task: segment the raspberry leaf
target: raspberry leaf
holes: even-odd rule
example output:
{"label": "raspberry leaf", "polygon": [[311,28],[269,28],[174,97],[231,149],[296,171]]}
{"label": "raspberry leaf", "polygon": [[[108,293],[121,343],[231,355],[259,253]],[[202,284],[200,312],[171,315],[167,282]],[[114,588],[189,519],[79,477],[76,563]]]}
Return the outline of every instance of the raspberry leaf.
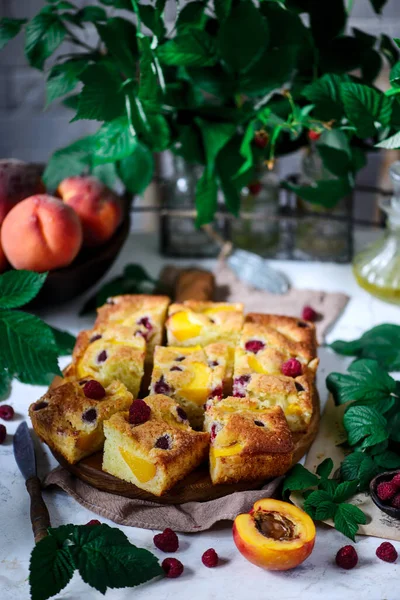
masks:
{"label": "raspberry leaf", "polygon": [[4,18],[0,20],[0,50],[12,39],[18,35],[26,21],[26,19],[18,19]]}
{"label": "raspberry leaf", "polygon": [[46,106],[49,106],[54,100],[70,93],[75,89],[79,82],[79,76],[87,66],[87,60],[82,60],[72,59],[56,65],[50,70],[47,80],[46,89]]}
{"label": "raspberry leaf", "polygon": [[318,465],[316,472],[320,477],[325,478],[327,479],[331,473],[333,468],[333,462],[331,458],[328,458]]}
{"label": "raspberry leaf", "polygon": [[53,54],[63,41],[66,34],[65,27],[57,13],[53,13],[53,7],[45,6],[27,25],[25,31],[26,35],[25,42],[25,54],[31,66],[42,69],[46,60]]}
{"label": "raspberry leaf", "polygon": [[75,569],[68,547],[64,548],[55,537],[49,535],[41,540],[32,550],[30,562],[30,572],[29,579],[31,594],[31,600],[45,600],[57,594],[68,584],[71,579]]}
{"label": "raspberry leaf", "polygon": [[300,464],[295,465],[286,478],[284,482],[282,492],[284,496],[286,492],[296,491],[300,491],[309,489],[309,488],[317,486],[319,482],[318,476],[312,473]]}
{"label": "raspberry leaf", "polygon": [[59,356],[66,356],[71,355],[76,341],[76,338],[68,332],[52,327],[51,326],[51,330],[53,334],[57,351]]}
{"label": "raspberry leaf", "polygon": [[357,533],[359,524],[366,524],[366,516],[359,508],[351,504],[343,503],[338,505],[334,518],[335,528],[355,542],[355,534]]}
{"label": "raspberry leaf", "polygon": [[186,28],[185,33],[177,35],[174,39],[168,41],[157,48],[157,55],[160,61],[165,64],[170,66],[193,67],[202,67],[215,65],[217,61],[216,46],[215,39],[206,32],[193,28],[189,30]]}
{"label": "raspberry leaf", "polygon": [[333,498],[335,502],[339,503],[343,502],[353,496],[357,492],[358,484],[358,480],[351,481],[346,481],[339,484],[335,490]]}
{"label": "raspberry leaf", "polygon": [[395,469],[400,468],[400,456],[394,452],[390,451],[391,450],[387,450],[379,454],[376,454],[373,459],[377,466],[386,469]]}
{"label": "raspberry leaf", "polygon": [[8,397],[10,392],[11,386],[11,379],[12,379],[7,369],[5,368],[0,368],[0,400],[3,400]]}
{"label": "raspberry leaf", "polygon": [[359,480],[360,491],[367,489],[370,481],[379,471],[379,469],[373,458],[362,452],[354,452],[346,456],[341,466],[341,477],[346,481]]}
{"label": "raspberry leaf", "polygon": [[326,500],[319,503],[315,510],[315,518],[318,520],[324,520],[328,519],[333,518],[335,514],[337,509],[337,504],[329,500]]}
{"label": "raspberry leaf", "polygon": [[[394,371],[400,369],[400,325],[388,324],[382,324],[371,329],[366,332],[359,338],[349,342],[340,340],[336,341],[331,344],[331,348],[337,353],[348,356],[355,356],[359,358],[369,358],[377,361],[385,369]],[[397,142],[400,147],[400,136]]]}
{"label": "raspberry leaf", "polygon": [[94,64],[88,66],[80,76],[84,86],[78,97],[78,107],[77,112],[72,121],[76,121],[82,119],[89,119],[101,121],[111,121],[123,114],[125,105],[124,95],[121,89],[122,81],[121,77],[114,64],[105,59]]}
{"label": "raspberry leaf", "polygon": [[11,270],[0,276],[0,309],[18,308],[30,302],[39,292],[43,286],[47,277],[47,273],[36,273],[24,270]]}
{"label": "raspberry leaf", "polygon": [[368,406],[350,406],[345,413],[343,420],[344,426],[347,432],[348,438],[348,443],[352,446],[362,441],[361,447],[369,447],[384,441],[389,437],[389,433],[386,419],[375,409]]}

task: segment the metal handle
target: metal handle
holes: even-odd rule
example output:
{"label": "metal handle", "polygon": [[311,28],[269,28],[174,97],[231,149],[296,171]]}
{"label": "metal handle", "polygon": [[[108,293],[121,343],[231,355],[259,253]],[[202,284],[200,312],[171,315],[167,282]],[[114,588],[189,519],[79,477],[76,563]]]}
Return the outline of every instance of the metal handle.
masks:
{"label": "metal handle", "polygon": [[30,514],[35,543],[37,543],[48,535],[47,529],[51,526],[49,513],[45,503],[42,497],[40,479],[35,476],[26,481],[26,487],[31,499]]}

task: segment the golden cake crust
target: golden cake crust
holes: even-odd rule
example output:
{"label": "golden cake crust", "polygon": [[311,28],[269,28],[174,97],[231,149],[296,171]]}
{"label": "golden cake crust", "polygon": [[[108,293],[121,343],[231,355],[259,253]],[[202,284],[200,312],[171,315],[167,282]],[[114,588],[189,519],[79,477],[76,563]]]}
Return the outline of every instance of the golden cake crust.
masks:
{"label": "golden cake crust", "polygon": [[105,327],[112,323],[124,324],[124,322],[131,320],[133,314],[149,311],[158,314],[165,314],[170,303],[170,297],[161,295],[122,295],[110,297],[105,305],[97,309],[97,318],[95,322],[94,328],[97,329]]}

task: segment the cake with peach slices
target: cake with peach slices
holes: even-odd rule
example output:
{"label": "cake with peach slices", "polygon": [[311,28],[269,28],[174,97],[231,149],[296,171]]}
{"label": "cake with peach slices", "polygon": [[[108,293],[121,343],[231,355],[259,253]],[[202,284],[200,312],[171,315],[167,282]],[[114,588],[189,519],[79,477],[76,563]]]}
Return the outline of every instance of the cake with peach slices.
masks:
{"label": "cake with peach slices", "polygon": [[79,333],[72,357],[72,363],[65,369],[64,374],[67,380],[76,379],[96,379],[104,386],[108,386],[114,381],[120,381],[125,385],[135,398],[137,397],[144,371],[144,366],[146,347],[145,339],[141,336],[132,335],[132,331],[130,327],[113,324],[107,329],[101,330],[83,331]]}
{"label": "cake with peach slices", "polygon": [[167,347],[157,346],[154,355],[154,365],[149,393],[154,394],[162,393],[171,397],[186,411],[192,427],[201,428],[204,415],[204,406],[207,400],[214,397],[222,398],[227,384],[227,372],[229,360],[229,347],[223,343],[214,343],[201,348],[200,346],[190,347]]}
{"label": "cake with peach slices", "polygon": [[70,464],[74,464],[83,458],[101,449],[104,443],[103,421],[110,418],[114,413],[127,410],[132,403],[132,395],[122,383],[115,381],[105,388],[96,380],[85,380],[84,381],[68,382],[48,391],[40,400],[32,404],[29,408],[29,413],[33,427],[38,436],[53,450],[62,455]]}
{"label": "cake with peach slices", "polygon": [[210,450],[210,474],[213,484],[266,479],[284,474],[291,466],[293,450],[293,443],[292,436],[282,409],[277,406],[270,408],[262,407],[258,402],[245,398],[239,400],[233,397],[229,397],[222,400],[211,400],[207,402],[204,427],[210,434],[211,445]]}
{"label": "cake with peach slices", "polygon": [[178,347],[199,345],[204,346],[216,342],[224,342],[233,347],[237,344],[243,323],[243,303],[228,303],[189,301],[183,303],[175,303],[170,305],[166,324],[168,345]]}
{"label": "cake with peach slices", "polygon": [[207,458],[209,445],[209,433],[192,431],[185,412],[178,403],[164,395],[158,394],[133,402],[130,410],[113,415],[104,425],[105,443],[104,447],[103,470],[157,496],[162,495],[182,479]]}

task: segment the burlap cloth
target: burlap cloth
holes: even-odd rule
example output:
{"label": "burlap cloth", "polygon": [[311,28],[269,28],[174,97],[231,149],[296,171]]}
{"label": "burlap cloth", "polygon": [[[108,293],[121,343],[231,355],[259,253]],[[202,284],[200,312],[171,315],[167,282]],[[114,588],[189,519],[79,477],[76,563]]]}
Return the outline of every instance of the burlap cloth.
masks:
{"label": "burlap cloth", "polygon": [[[181,532],[195,532],[208,529],[218,521],[232,520],[242,512],[247,512],[256,500],[273,495],[278,488],[281,478],[274,479],[260,490],[237,492],[219,499],[206,502],[194,502],[178,505],[162,505],[152,502],[128,498],[97,490],[76,478],[64,469],[60,467],[51,472],[44,480],[44,486],[57,485],[88,509],[119,524],[149,529],[163,529],[168,527]],[[283,314],[293,316],[300,316],[304,305],[311,305],[320,315],[320,320],[316,323],[319,341],[323,340],[324,335],[340,314],[347,303],[348,298],[345,294],[306,290],[291,289],[287,294],[278,296],[257,290],[242,282],[225,265],[219,264],[216,273],[216,300],[239,301],[244,303],[246,312],[257,312]]]}

